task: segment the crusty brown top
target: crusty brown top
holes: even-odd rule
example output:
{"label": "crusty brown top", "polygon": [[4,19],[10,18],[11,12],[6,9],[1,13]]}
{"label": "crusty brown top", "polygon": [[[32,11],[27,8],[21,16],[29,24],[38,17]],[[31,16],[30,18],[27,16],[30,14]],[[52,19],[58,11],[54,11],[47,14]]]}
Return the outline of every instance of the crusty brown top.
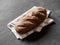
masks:
{"label": "crusty brown top", "polygon": [[40,24],[45,20],[47,14],[46,13],[46,9],[44,8],[39,8],[33,11],[31,11],[26,14],[24,14],[26,15],[21,18],[16,22],[15,27],[16,31],[21,34],[24,34],[30,31],[36,27]]}

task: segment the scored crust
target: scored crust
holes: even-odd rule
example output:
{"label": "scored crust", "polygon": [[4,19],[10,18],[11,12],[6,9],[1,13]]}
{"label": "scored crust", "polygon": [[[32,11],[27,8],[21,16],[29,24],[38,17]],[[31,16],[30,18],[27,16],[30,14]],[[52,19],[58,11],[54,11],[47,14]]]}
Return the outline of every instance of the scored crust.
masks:
{"label": "scored crust", "polygon": [[16,31],[20,34],[24,34],[30,31],[35,28],[43,22],[46,18],[47,14],[46,13],[46,9],[44,8],[38,8],[36,9],[35,9],[29,12],[23,16],[15,23],[15,27]]}

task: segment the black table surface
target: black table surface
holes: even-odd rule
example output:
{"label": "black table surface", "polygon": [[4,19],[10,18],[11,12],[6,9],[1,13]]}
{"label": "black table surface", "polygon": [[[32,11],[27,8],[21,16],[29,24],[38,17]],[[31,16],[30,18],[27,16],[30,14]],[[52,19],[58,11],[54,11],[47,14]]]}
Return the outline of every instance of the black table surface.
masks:
{"label": "black table surface", "polygon": [[[60,0],[0,0],[0,45],[60,45]],[[53,18],[55,22],[55,24],[50,25],[46,27],[43,29],[42,30],[40,33],[34,33],[23,40],[17,40],[17,39],[11,31],[7,28],[7,24],[14,19],[26,11],[32,7],[34,6],[41,6],[51,10],[52,11],[51,18]]]}

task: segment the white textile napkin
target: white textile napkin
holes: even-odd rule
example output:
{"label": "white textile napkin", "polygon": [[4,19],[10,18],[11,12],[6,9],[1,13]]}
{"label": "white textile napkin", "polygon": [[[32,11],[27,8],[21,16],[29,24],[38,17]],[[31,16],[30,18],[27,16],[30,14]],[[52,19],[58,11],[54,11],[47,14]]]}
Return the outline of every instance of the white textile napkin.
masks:
{"label": "white textile napkin", "polygon": [[[54,20],[50,18],[46,19],[45,20],[45,21],[36,28],[32,30],[27,33],[22,35],[16,32],[15,28],[14,27],[15,22],[22,16],[18,16],[17,18],[7,24],[7,26],[12,32],[16,37],[18,39],[22,39],[26,37],[36,31],[36,32],[40,32],[43,27],[53,22]],[[35,8],[38,8],[35,6],[33,7],[26,12],[22,14],[24,15],[25,14],[29,11]],[[47,13],[48,17],[51,12],[50,10],[47,10]],[[35,31],[34,32],[34,30],[35,30]]]}

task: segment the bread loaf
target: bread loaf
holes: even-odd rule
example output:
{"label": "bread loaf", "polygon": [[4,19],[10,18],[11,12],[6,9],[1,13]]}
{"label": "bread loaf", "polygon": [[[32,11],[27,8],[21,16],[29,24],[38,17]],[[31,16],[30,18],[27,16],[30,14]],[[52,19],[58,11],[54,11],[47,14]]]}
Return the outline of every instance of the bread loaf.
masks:
{"label": "bread loaf", "polygon": [[31,11],[26,14],[24,14],[26,15],[21,17],[23,18],[21,18],[15,23],[15,27],[16,31],[20,34],[24,34],[30,31],[35,28],[43,22],[46,18],[47,14],[46,13],[46,9],[44,8],[39,8],[35,9]]}

